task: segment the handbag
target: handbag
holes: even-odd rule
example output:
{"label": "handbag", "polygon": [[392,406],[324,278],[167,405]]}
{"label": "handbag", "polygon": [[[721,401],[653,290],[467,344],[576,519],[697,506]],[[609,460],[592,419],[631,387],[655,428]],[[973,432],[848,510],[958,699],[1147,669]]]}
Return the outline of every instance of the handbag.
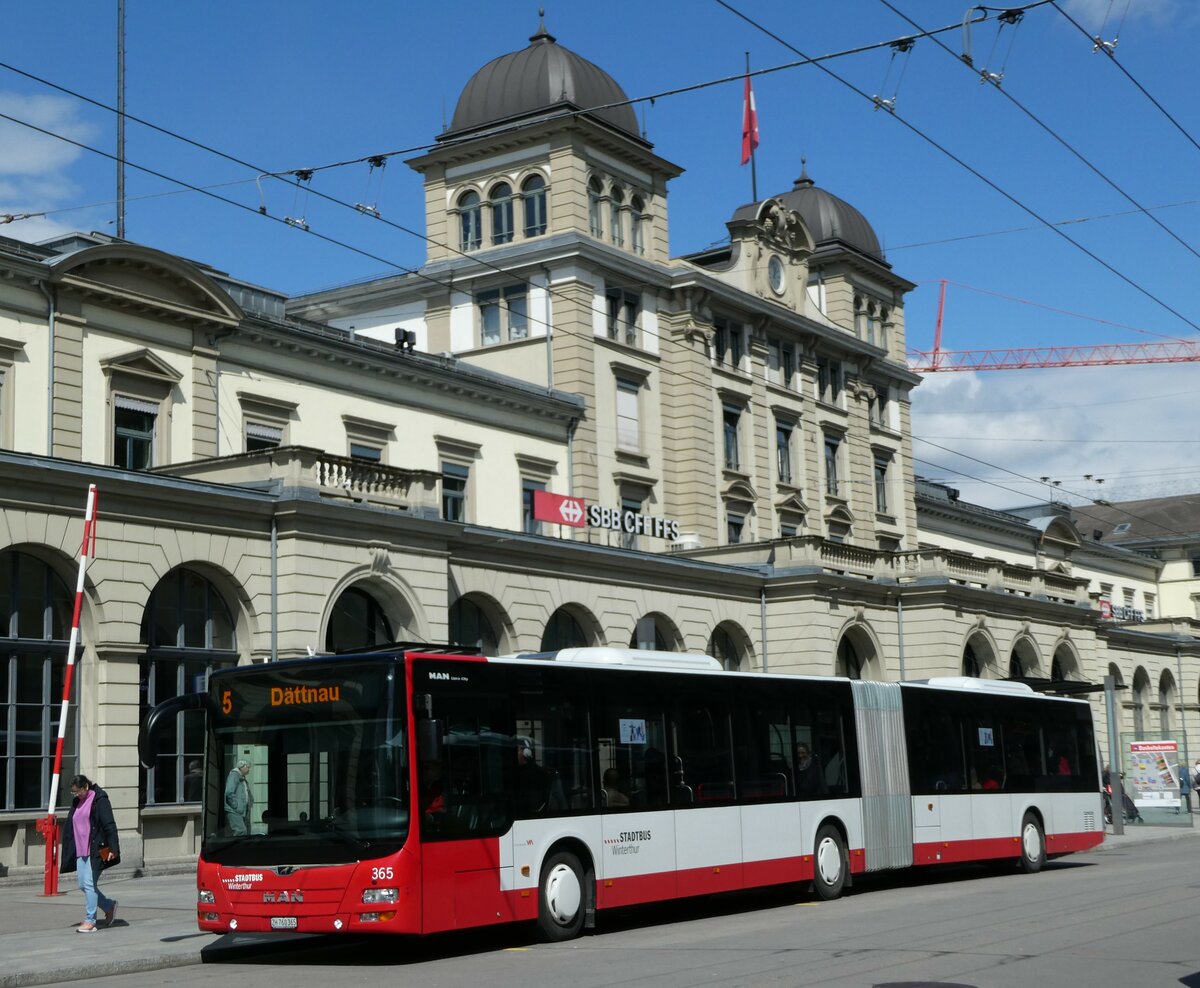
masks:
{"label": "handbag", "polygon": [[111,848],[107,845],[102,844],[99,849],[98,853],[102,863],[101,865],[102,869],[110,867],[119,863],[120,859],[118,854]]}

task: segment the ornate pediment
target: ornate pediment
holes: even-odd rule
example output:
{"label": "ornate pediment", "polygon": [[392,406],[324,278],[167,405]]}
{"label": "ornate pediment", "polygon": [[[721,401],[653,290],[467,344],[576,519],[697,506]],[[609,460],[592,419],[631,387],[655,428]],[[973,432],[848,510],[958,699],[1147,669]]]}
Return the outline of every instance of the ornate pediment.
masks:
{"label": "ornate pediment", "polygon": [[133,351],[100,360],[101,369],[105,375],[122,374],[172,385],[179,383],[184,378],[182,374],[151,351],[143,347]]}

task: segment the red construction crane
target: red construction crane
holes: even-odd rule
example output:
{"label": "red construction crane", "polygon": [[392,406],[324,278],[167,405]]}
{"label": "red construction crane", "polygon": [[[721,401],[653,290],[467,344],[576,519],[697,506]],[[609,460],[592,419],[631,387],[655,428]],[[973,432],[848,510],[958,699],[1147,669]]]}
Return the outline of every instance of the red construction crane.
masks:
{"label": "red construction crane", "polygon": [[1173,340],[1151,343],[961,350],[944,350],[940,347],[947,281],[941,283],[933,350],[929,351],[909,350],[907,356],[909,369],[917,373],[1124,365],[1189,362],[1200,362],[1200,341]]}

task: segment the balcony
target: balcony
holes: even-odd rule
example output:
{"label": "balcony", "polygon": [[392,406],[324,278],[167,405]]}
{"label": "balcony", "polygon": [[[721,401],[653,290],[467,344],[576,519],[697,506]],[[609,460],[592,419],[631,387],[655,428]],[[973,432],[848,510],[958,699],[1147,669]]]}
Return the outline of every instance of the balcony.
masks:
{"label": "balcony", "polygon": [[402,468],[300,446],[285,446],[271,449],[158,467],[152,472],[171,476],[246,487],[296,489],[310,491],[323,498],[390,507],[424,517],[439,517],[438,487],[441,475],[436,472]]}

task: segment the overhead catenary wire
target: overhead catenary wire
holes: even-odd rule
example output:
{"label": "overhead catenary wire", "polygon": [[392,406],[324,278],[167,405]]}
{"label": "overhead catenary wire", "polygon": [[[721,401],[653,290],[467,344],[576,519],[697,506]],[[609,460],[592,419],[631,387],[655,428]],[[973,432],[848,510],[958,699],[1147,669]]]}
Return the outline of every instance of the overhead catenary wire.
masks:
{"label": "overhead catenary wire", "polygon": [[[1141,294],[1199,333],[1200,325],[1193,321],[1067,234],[1057,226],[930,136],[896,112],[888,113],[889,119],[895,120],[1013,204]],[[718,4],[778,43],[802,57],[803,52],[725,0],[713,0]],[[873,98],[854,84],[843,78],[826,65],[815,62],[817,68],[862,98],[873,103]]]}
{"label": "overhead catenary wire", "polygon": [[[943,451],[1002,472],[1028,482],[1037,482],[1045,486],[1045,482],[1028,476],[999,465],[928,440],[914,436],[914,441],[919,441]],[[1182,536],[1195,533],[1184,533],[1146,518],[1110,502],[1105,499],[1105,506],[1112,507],[1124,516],[1159,528],[1167,534]],[[1096,503],[1099,499],[1089,494],[1082,493],[1059,486],[1055,488],[1067,495],[1078,498],[1088,503]]]}
{"label": "overhead catenary wire", "polygon": [[[1129,71],[1115,56],[1115,52],[1110,50],[1106,45],[1099,49],[1109,56],[1111,63],[1117,67],[1121,72],[1160,112],[1182,135],[1196,150],[1200,152],[1200,143]],[[1085,37],[1092,41],[1096,41],[1078,21],[1055,0],[1050,4]]]}
{"label": "overhead catenary wire", "polygon": [[[1094,164],[1069,142],[1007,90],[998,85],[994,88],[1031,121],[1128,202],[1140,213],[1149,219],[1200,261],[1200,252],[1155,216],[1142,204]],[[879,0],[879,2],[917,30],[922,30],[917,22],[895,6],[890,0]],[[967,64],[937,37],[930,39],[957,62],[973,73],[978,72]]]}

